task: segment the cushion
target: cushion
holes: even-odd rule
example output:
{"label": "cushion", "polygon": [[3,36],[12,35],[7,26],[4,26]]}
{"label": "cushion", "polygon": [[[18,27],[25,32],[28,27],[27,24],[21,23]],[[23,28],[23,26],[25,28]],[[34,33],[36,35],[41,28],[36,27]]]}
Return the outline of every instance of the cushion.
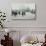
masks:
{"label": "cushion", "polygon": [[35,36],[32,36],[24,35],[20,40],[21,43],[26,43],[30,42],[31,43],[38,40],[37,39]]}

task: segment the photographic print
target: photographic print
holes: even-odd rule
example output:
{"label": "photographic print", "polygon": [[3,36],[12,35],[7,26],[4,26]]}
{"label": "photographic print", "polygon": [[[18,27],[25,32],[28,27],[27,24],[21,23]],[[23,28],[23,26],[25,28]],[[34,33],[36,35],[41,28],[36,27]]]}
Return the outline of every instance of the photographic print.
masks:
{"label": "photographic print", "polygon": [[36,10],[35,3],[31,3],[27,4],[25,3],[26,4],[20,3],[17,4],[13,3],[11,9],[12,9],[11,12],[12,16],[11,14],[13,20],[14,19],[35,19],[36,15]]}

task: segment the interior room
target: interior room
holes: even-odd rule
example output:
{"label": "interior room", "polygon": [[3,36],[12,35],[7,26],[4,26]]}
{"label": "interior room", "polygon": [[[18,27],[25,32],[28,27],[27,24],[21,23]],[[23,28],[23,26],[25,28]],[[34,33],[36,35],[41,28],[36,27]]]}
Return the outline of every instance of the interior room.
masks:
{"label": "interior room", "polygon": [[0,0],[0,46],[46,46],[46,8],[45,3],[46,5],[46,0]]}

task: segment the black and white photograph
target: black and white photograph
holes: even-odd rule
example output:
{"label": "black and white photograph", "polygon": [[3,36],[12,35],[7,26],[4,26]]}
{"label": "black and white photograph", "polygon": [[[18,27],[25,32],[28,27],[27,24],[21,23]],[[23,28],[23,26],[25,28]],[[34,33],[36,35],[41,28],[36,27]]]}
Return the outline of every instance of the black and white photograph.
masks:
{"label": "black and white photograph", "polygon": [[12,13],[11,17],[12,15],[12,19],[34,19],[36,14],[36,10],[35,3],[28,3],[30,4],[24,3],[26,4],[18,3],[19,4],[12,3],[12,5],[11,10],[12,8],[11,15]]}

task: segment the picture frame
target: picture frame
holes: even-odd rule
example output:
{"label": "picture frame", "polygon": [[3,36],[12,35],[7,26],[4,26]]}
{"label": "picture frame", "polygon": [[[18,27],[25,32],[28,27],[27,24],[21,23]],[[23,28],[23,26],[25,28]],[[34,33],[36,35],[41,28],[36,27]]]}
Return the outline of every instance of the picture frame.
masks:
{"label": "picture frame", "polygon": [[24,20],[28,20],[26,19],[30,20],[28,19],[32,20],[36,19],[36,7],[35,3],[12,3],[11,8],[11,16],[12,20],[22,20],[20,19]]}

